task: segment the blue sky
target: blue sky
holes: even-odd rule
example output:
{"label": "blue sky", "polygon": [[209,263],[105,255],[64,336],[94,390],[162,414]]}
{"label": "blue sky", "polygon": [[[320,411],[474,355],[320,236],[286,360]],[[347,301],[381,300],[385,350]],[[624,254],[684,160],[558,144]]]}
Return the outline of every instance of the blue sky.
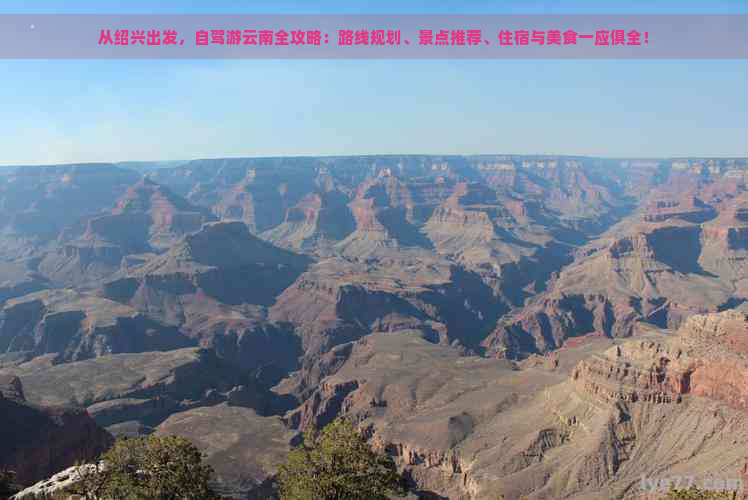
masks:
{"label": "blue sky", "polygon": [[[536,153],[614,156],[675,156],[687,155],[748,156],[748,103],[744,89],[748,76],[748,61],[449,61],[292,61],[25,61],[0,61],[0,165],[93,161],[160,160],[232,156],[398,153]],[[644,1],[508,2],[452,2],[460,9],[423,2],[315,2],[214,1],[208,2],[131,0],[116,7],[92,1],[4,1],[0,13],[588,13],[748,13],[747,0],[658,2],[656,9]]]}

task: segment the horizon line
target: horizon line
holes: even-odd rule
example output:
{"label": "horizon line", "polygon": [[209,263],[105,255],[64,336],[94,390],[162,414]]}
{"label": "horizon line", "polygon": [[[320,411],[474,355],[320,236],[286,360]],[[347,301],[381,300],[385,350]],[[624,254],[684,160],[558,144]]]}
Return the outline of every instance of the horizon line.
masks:
{"label": "horizon line", "polygon": [[551,159],[556,158],[602,160],[637,161],[707,160],[741,160],[748,159],[748,154],[742,155],[676,155],[654,156],[605,156],[601,155],[538,153],[387,153],[358,153],[356,154],[324,154],[248,155],[205,157],[197,157],[189,159],[180,159],[97,161],[74,161],[55,163],[30,163],[0,164],[0,168],[44,167],[69,166],[95,166],[99,165],[150,164],[164,163],[186,164],[192,162],[216,160],[271,160],[294,159],[313,159],[317,158],[332,159],[380,157],[443,157],[464,158],[493,157],[510,159],[514,157],[544,158]]}

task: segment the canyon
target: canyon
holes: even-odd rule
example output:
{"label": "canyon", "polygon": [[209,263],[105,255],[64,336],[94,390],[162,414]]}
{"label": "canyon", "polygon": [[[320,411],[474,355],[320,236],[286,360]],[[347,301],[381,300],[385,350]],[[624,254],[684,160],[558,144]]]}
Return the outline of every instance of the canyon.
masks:
{"label": "canyon", "polygon": [[[0,427],[17,441],[0,449],[0,466],[15,469],[26,486],[98,454],[114,437],[155,433],[184,435],[198,444],[215,470],[221,493],[232,498],[266,498],[279,464],[306,428],[323,426],[341,416],[352,420],[373,447],[392,456],[416,496],[460,500],[507,498],[554,499],[647,498],[638,486],[642,474],[743,477],[748,458],[748,158],[611,159],[563,156],[379,156],[208,159],[171,163],[65,165],[0,169],[0,405],[11,406]],[[38,436],[13,413],[33,415]]]}

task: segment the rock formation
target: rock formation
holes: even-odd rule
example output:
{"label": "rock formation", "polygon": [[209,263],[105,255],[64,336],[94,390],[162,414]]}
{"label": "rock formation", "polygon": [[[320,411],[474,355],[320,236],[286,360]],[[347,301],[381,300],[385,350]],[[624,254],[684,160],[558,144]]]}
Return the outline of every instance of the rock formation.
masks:
{"label": "rock formation", "polygon": [[199,231],[203,223],[217,220],[208,209],[194,206],[168,189],[145,178],[127,189],[107,214],[86,218],[64,229],[59,238],[59,248],[46,253],[37,266],[39,271],[53,281],[64,284],[78,284],[106,278],[118,271],[127,255],[162,251],[177,243],[182,236]]}
{"label": "rock formation", "polygon": [[22,352],[32,356],[51,354],[58,362],[84,359],[113,353],[159,351],[195,344],[175,327],[163,324],[128,306],[90,294],[66,290],[47,290],[8,300],[0,310],[0,351]]}
{"label": "rock formation", "polygon": [[91,460],[107,449],[112,440],[111,436],[97,425],[85,410],[59,407],[40,407],[27,403],[25,396],[25,390],[18,378],[0,374],[0,468],[16,471],[16,480],[22,485],[29,485],[77,462]]}
{"label": "rock formation", "polygon": [[559,349],[552,362],[518,366],[506,360],[490,360],[462,354],[453,348],[428,344],[418,333],[376,334],[352,344],[345,361],[324,378],[303,405],[285,415],[290,426],[298,428],[324,424],[341,414],[353,419],[372,445],[390,453],[419,490],[451,498],[489,500],[501,493],[512,499],[522,495],[540,499],[571,498],[639,498],[641,475],[651,476],[653,470],[663,477],[697,471],[705,477],[740,478],[746,461],[744,433],[748,420],[744,410],[748,393],[745,377],[748,318],[743,312],[727,311],[722,313],[692,316],[676,335],[653,330],[643,338],[619,342],[601,338]]}

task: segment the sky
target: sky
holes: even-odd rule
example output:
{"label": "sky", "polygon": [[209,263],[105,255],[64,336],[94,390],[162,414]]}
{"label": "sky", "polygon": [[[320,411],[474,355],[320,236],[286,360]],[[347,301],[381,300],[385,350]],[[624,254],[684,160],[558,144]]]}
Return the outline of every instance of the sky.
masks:
{"label": "sky", "polygon": [[[167,60],[60,60],[54,61],[4,60],[0,62],[0,165],[143,160],[180,160],[196,158],[247,156],[389,154],[574,154],[621,157],[710,156],[748,156],[748,100],[745,95],[748,61],[736,60],[645,61],[549,60],[304,60]],[[88,0],[3,0],[0,14],[19,13],[632,13],[719,13],[748,14],[748,0],[656,2],[631,1],[466,1],[437,6],[425,1],[336,2],[242,1],[237,0],[104,2]]]}

